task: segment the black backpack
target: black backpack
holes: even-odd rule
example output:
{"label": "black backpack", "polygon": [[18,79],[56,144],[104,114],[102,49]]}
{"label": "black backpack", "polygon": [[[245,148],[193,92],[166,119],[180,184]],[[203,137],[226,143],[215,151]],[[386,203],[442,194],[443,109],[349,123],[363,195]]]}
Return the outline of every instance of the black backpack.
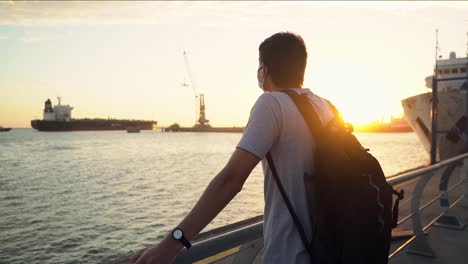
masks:
{"label": "black backpack", "polygon": [[[379,162],[363,147],[352,133],[352,128],[344,123],[335,107],[328,102],[335,112],[335,118],[324,127],[306,94],[299,94],[288,89],[282,90],[293,100],[304,119],[315,141],[316,147],[314,155],[314,175],[304,177],[304,182],[311,214],[310,219],[312,226],[312,241],[307,241],[306,234],[283,189],[270,153],[267,154],[267,160],[280,191],[307,250],[311,256],[312,263],[321,264],[342,264],[346,263],[371,264],[388,263],[388,259],[391,237],[391,229],[397,225],[399,200],[403,199],[403,191],[396,192],[387,182]],[[392,210],[392,194],[398,195]]]}

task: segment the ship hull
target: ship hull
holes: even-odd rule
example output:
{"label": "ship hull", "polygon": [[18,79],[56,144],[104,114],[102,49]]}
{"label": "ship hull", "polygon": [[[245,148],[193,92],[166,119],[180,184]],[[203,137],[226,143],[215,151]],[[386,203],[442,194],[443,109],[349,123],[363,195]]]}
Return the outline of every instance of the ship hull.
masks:
{"label": "ship hull", "polygon": [[126,130],[130,127],[135,127],[141,130],[152,130],[156,128],[157,122],[155,121],[120,120],[92,119],[76,119],[69,121],[56,121],[34,120],[31,121],[31,126],[35,129],[39,131],[84,131],[117,130]]}
{"label": "ship hull", "polygon": [[[465,152],[467,136],[460,132],[465,131],[467,114],[466,90],[451,90],[453,91],[441,92],[438,93],[438,131],[450,131],[454,133],[439,133],[437,136],[437,151],[436,155],[437,160],[443,160],[460,154]],[[417,135],[429,155],[431,147],[431,106],[432,93],[425,93],[419,95],[407,98],[402,101],[402,105],[407,119],[410,125]]]}

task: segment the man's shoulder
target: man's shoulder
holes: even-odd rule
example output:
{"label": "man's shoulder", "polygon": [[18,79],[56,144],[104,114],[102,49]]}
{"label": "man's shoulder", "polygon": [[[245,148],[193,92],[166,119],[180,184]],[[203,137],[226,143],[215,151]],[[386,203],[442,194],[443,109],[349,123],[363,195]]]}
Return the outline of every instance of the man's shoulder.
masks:
{"label": "man's shoulder", "polygon": [[271,110],[278,109],[280,106],[280,100],[277,95],[271,92],[267,92],[269,93],[264,93],[258,97],[257,101],[255,103],[254,108],[258,108],[266,110],[267,109]]}
{"label": "man's shoulder", "polygon": [[258,103],[262,103],[266,104],[275,102],[277,99],[275,93],[277,92],[265,92],[258,97],[257,102]]}

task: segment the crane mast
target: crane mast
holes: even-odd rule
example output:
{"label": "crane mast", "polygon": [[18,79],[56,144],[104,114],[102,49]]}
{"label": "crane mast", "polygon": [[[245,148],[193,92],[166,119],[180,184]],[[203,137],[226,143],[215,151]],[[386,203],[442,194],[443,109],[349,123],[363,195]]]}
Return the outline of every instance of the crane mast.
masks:
{"label": "crane mast", "polygon": [[205,113],[204,94],[200,94],[199,99],[200,100],[199,103],[200,105],[199,110],[199,114],[198,123],[195,125],[205,126],[209,126],[209,120],[206,119],[205,114]]}
{"label": "crane mast", "polygon": [[199,93],[196,87],[195,82],[193,78],[188,59],[186,51],[185,50],[183,54],[184,58],[185,66],[189,81],[190,84],[187,84],[184,78],[184,84],[183,82],[182,86],[191,86],[193,91],[194,92],[196,109],[195,114],[195,127],[202,127],[211,126],[209,125],[209,121],[210,120],[206,119],[205,112],[204,93]]}

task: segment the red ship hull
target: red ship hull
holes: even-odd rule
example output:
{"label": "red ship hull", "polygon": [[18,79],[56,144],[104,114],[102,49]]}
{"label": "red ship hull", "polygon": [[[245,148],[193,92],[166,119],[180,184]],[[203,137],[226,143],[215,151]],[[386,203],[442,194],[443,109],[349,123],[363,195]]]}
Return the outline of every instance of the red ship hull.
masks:
{"label": "red ship hull", "polygon": [[152,130],[156,128],[157,122],[155,121],[131,120],[118,120],[96,119],[76,119],[69,121],[56,121],[34,120],[31,121],[31,126],[35,129],[42,131],[84,131],[117,130],[126,130],[130,127],[135,127],[141,130]]}

